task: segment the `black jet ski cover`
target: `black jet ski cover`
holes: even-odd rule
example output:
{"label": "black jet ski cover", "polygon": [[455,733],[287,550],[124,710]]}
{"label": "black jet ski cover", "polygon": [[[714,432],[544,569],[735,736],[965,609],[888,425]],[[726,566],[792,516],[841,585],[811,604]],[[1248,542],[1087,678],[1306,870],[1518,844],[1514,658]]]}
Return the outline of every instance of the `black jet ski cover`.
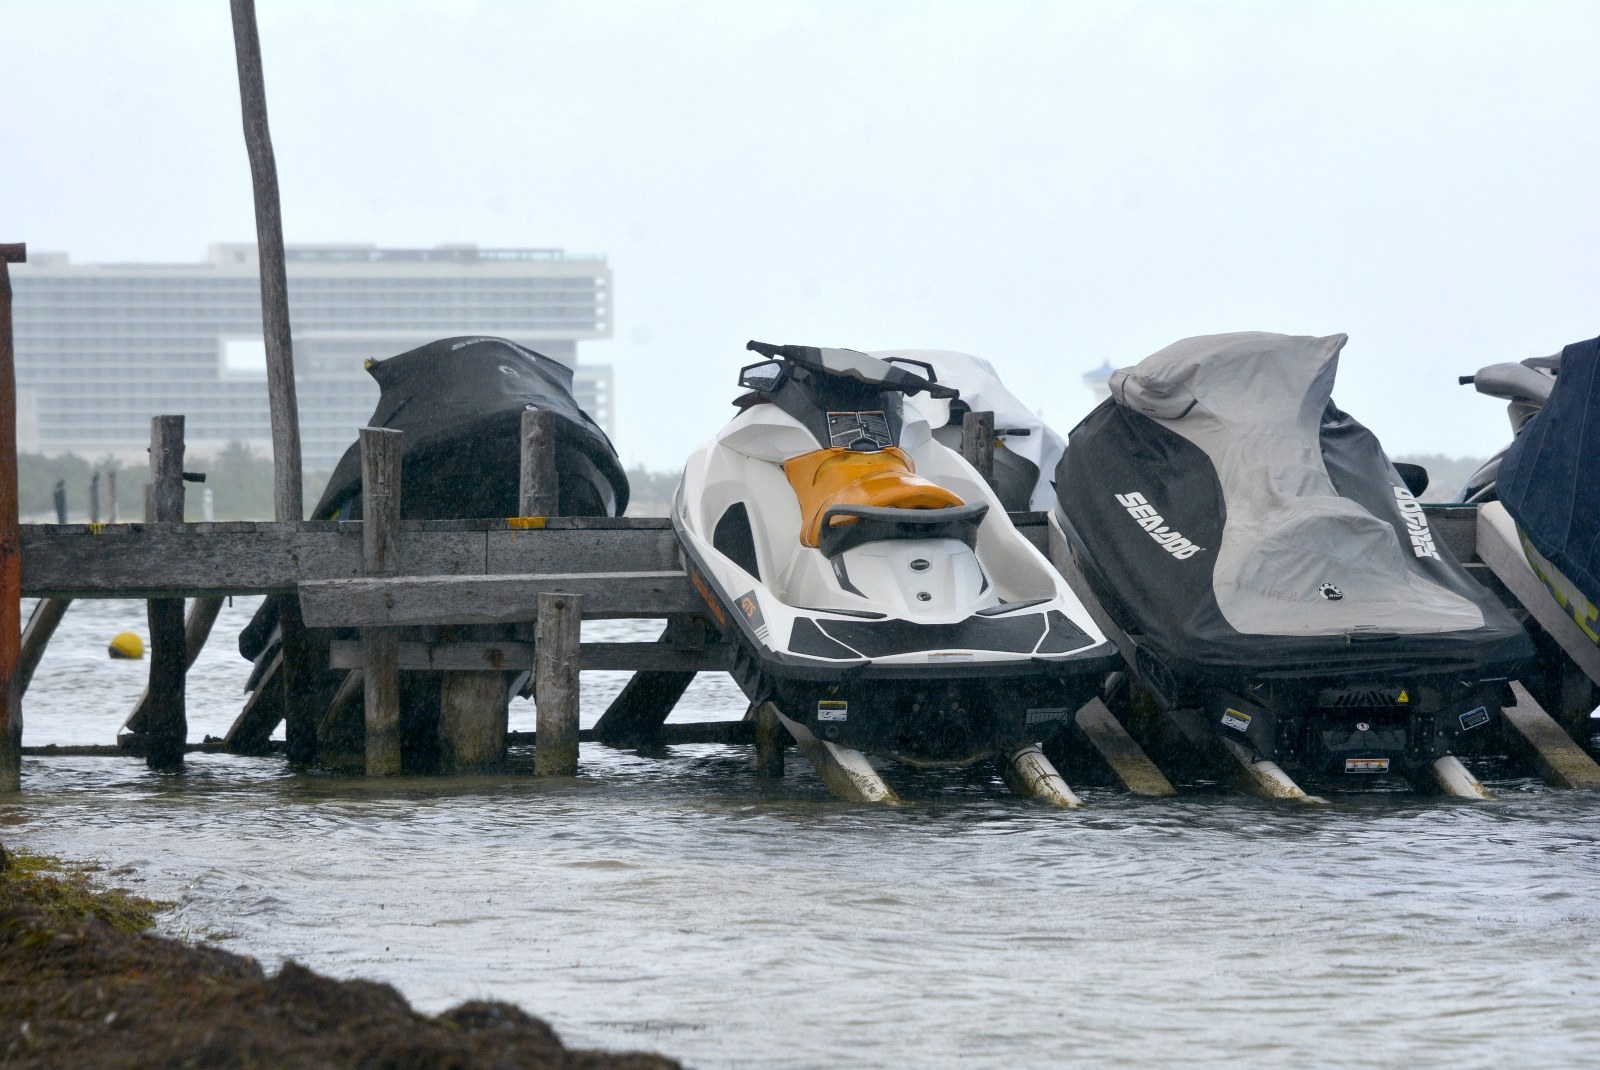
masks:
{"label": "black jet ski cover", "polygon": [[[402,481],[402,516],[410,520],[517,516],[520,479],[520,419],[525,408],[556,412],[560,514],[571,516],[621,515],[627,505],[629,486],[616,453],[604,432],[574,401],[571,370],[555,360],[499,337],[458,337],[436,341],[388,359],[368,362],[367,370],[379,384],[382,395],[368,426],[398,429],[405,433]],[[354,443],[339,461],[312,515],[314,519],[359,519],[361,483],[360,443]]]}
{"label": "black jet ski cover", "polygon": [[1564,347],[1557,379],[1545,404],[1528,422],[1503,456],[1498,473],[1497,495],[1535,550],[1545,557],[1592,602],[1600,603],[1600,481],[1595,478],[1600,451],[1600,337]]}
{"label": "black jet ski cover", "polygon": [[1245,333],[1185,339],[1110,377],[1111,395],[1073,430],[1057,475],[1060,519],[1090,587],[1122,630],[1134,638],[1141,666],[1188,683],[1226,683],[1256,678],[1301,679],[1336,674],[1471,671],[1480,679],[1520,667],[1533,653],[1530,639],[1494,596],[1470,577],[1439,538],[1372,433],[1334,405],[1330,397],[1344,335],[1321,338]]}

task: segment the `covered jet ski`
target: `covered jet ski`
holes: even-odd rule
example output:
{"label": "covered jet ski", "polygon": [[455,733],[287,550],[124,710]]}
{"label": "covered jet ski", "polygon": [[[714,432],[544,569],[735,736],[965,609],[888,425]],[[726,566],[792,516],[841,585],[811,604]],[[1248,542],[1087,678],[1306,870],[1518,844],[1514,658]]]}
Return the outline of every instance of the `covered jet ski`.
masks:
{"label": "covered jet ski", "polygon": [[1055,472],[1066,445],[1062,437],[1005,387],[988,360],[957,352],[936,350],[873,351],[873,355],[885,360],[912,360],[932,366],[940,384],[954,388],[960,396],[954,399],[932,397],[924,392],[909,399],[923,412],[937,441],[951,449],[961,452],[964,415],[971,411],[990,411],[994,415],[995,441],[993,474],[996,494],[1008,512],[1049,511],[1055,504],[1054,484]]}
{"label": "covered jet ski", "polygon": [[1046,559],[1013,527],[999,500],[970,465],[935,439],[923,413],[904,399],[922,392],[947,402],[957,397],[926,364],[899,358],[889,362],[859,351],[750,343],[748,348],[768,358],[741,370],[737,417],[688,459],[672,516],[692,582],[735,650],[732,674],[753,702],[771,701],[795,737],[899,758],[915,764],[963,764],[1006,752],[1051,733],[1098,689],[1116,654]]}
{"label": "covered jet ski", "polygon": [[1535,571],[1592,642],[1600,642],[1600,486],[1592,476],[1596,457],[1600,455],[1600,337],[1567,346],[1552,364],[1558,372],[1544,402],[1533,410],[1499,463],[1497,478],[1497,496],[1516,522],[1524,552]]}
{"label": "covered jet ski", "polygon": [[1373,435],[1330,400],[1343,335],[1321,338],[1245,333],[1185,339],[1110,377],[1111,395],[1073,430],[1058,475],[1057,522],[1088,588],[1129,641],[1138,679],[1168,708],[1200,709],[1219,735],[1283,766],[1316,774],[1417,773],[1498,718],[1509,679],[1528,667],[1534,648],[1519,624],[1454,558]]}
{"label": "covered jet ski", "polygon": [[[630,487],[615,451],[602,429],[578,406],[572,395],[572,369],[502,337],[458,337],[439,340],[387,359],[366,361],[366,369],[380,385],[380,398],[368,425],[404,431],[401,510],[402,519],[453,519],[517,516],[520,484],[520,426],[523,410],[536,409],[555,412],[559,513],[568,516],[619,516],[626,507]],[[360,447],[357,441],[342,456],[311,515],[316,520],[362,519]],[[256,664],[245,690],[260,686],[281,644],[278,599],[268,598],[239,636],[240,654]],[[436,682],[410,680],[404,730],[408,764],[427,763],[426,753],[435,741],[430,717],[436,717]],[[320,669],[312,678],[316,693],[306,701],[326,706],[345,674]]]}
{"label": "covered jet ski", "polygon": [[[630,488],[615,451],[605,433],[577,404],[572,395],[572,370],[559,362],[503,338],[459,337],[435,341],[388,359],[366,361],[366,369],[381,388],[379,403],[367,425],[404,431],[402,518],[437,519],[515,516],[518,509],[521,413],[528,408],[556,413],[560,515],[573,516],[622,515]],[[359,443],[353,443],[339,461],[312,515],[314,519],[361,519],[361,465]]]}

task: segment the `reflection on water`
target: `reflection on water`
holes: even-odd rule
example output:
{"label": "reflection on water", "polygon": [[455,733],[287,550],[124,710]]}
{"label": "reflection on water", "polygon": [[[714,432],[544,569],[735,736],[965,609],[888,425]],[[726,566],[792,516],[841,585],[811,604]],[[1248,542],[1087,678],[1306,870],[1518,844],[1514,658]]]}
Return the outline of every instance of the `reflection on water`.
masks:
{"label": "reflection on water", "polygon": [[[776,788],[754,779],[745,749],[686,745],[656,759],[584,745],[582,777],[550,783],[521,778],[384,782],[291,776],[277,759],[194,756],[182,777],[157,777],[130,759],[27,759],[23,801],[0,808],[6,839],[135,868],[146,891],[180,900],[166,927],[274,961],[290,955],[330,974],[388,979],[428,1010],[473,997],[508,998],[550,1018],[572,1044],[656,1048],[700,1067],[1159,1065],[1222,1066],[1579,1066],[1600,1042],[1591,1005],[1599,993],[1600,800],[1516,780],[1494,785],[1504,800],[1480,805],[1399,795],[1346,796],[1331,810],[1308,810],[1218,794],[1148,802],[1090,788],[1085,811],[1060,814],[1005,796],[988,772],[890,775],[911,801],[894,809],[833,804],[800,758]],[[27,701],[27,742],[107,742],[142,685],[144,666],[103,660],[109,634],[140,623],[140,606],[79,604],[70,612]],[[245,667],[226,643],[250,609],[228,609],[190,685],[191,735],[220,734],[237,710]],[[687,717],[740,716],[744,704],[722,677],[696,686]],[[585,673],[585,719],[592,719],[624,677]],[[512,715],[531,728],[531,707]]]}

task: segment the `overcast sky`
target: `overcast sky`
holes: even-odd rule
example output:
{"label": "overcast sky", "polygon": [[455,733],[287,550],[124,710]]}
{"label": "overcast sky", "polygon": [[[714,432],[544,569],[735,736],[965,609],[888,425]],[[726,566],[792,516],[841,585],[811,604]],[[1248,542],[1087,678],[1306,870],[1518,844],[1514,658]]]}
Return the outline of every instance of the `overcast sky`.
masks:
{"label": "overcast sky", "polygon": [[[777,3],[301,2],[257,0],[287,241],[556,246],[608,255],[616,280],[616,338],[579,347],[581,359],[612,362],[618,375],[618,445],[626,461],[670,469],[727,418],[746,339],[865,348],[938,347],[979,354],[1064,433],[1088,408],[1082,373],[1105,362],[1124,366],[1183,336],[1239,329],[1350,335],[1334,397],[1398,452],[1488,455],[1509,435],[1502,408],[1454,382],[1484,363],[1545,353],[1600,330],[1600,3],[1002,3]],[[75,260],[202,260],[207,244],[255,237],[226,0],[0,0],[0,239],[70,252]]]}

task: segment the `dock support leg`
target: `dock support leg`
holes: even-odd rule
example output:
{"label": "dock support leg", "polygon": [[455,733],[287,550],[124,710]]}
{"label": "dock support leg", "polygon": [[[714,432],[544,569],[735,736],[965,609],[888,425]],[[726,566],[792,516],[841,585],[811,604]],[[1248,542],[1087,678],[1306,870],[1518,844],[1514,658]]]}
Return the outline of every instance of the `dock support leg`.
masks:
{"label": "dock support leg", "polygon": [[[401,512],[403,432],[392,429],[365,427],[358,430],[362,468],[363,546],[363,573],[368,576],[393,575],[399,568],[398,530]],[[367,627],[361,629],[363,648],[365,747],[365,764],[367,776],[396,776],[402,771],[398,661],[398,634],[393,628]]]}
{"label": "dock support leg", "polygon": [[581,629],[581,596],[574,594],[546,592],[539,594],[535,644],[535,690],[537,741],[535,748],[535,774],[541,776],[572,776],[577,773],[579,752],[579,664]]}
{"label": "dock support leg", "polygon": [[1076,714],[1075,723],[1127,790],[1134,794],[1153,797],[1176,796],[1176,790],[1098,696],[1085,704]]}
{"label": "dock support leg", "polygon": [[451,773],[481,772],[497,770],[503,760],[506,742],[508,710],[508,683],[503,672],[447,672],[442,675],[440,690],[440,718],[439,733],[444,771]]}
{"label": "dock support leg", "polygon": [[[150,599],[147,613],[150,636],[150,660],[145,739],[147,766],[160,770],[182,769],[186,737],[185,682],[187,659],[183,598]],[[147,493],[147,522],[182,523],[184,508],[183,465],[185,448],[184,417],[170,415],[151,418],[150,450],[151,481]]]}
{"label": "dock support leg", "polygon": [[1285,799],[1310,804],[1326,805],[1327,800],[1319,796],[1309,795],[1273,761],[1259,757],[1253,751],[1232,739],[1221,739],[1222,744],[1234,762],[1236,771],[1245,789],[1262,798]]}
{"label": "dock support leg", "polygon": [[1520,681],[1511,684],[1515,700],[1515,705],[1502,708],[1502,714],[1510,731],[1509,735],[1532,760],[1542,778],[1553,786],[1577,789],[1600,789],[1600,767],[1561,727],[1536,701]]}
{"label": "dock support leg", "polygon": [[1454,755],[1446,755],[1437,759],[1430,765],[1429,770],[1434,782],[1443,794],[1454,797],[1483,800],[1493,799],[1493,795],[1487,789]]}
{"label": "dock support leg", "polygon": [[1011,790],[1019,796],[1041,799],[1059,808],[1076,808],[1082,806],[1082,801],[1070,788],[1037,744],[1029,744],[1014,750],[1006,755],[1002,769],[1004,779]]}
{"label": "dock support leg", "polygon": [[781,779],[784,774],[784,749],[790,737],[778,716],[775,707],[768,701],[757,705],[752,711],[755,723],[755,760],[756,776],[765,779]]}
{"label": "dock support leg", "polygon": [[[223,603],[223,598],[213,596],[195,597],[191,600],[184,623],[185,641],[185,670],[193,666],[210,635]],[[149,701],[148,688],[140,697],[131,713],[123,725],[122,732],[141,733],[145,732],[146,712]]]}
{"label": "dock support leg", "polygon": [[995,486],[994,471],[994,413],[990,411],[968,411],[963,417],[961,446],[964,459],[975,468],[991,488]]}
{"label": "dock support leg", "polygon": [[8,264],[26,262],[26,246],[21,243],[0,243],[0,793],[20,791],[22,719],[21,692],[17,684],[21,626],[20,616],[21,572],[16,443],[16,399],[12,313],[12,295]]}
{"label": "dock support leg", "polygon": [[37,603],[22,633],[20,657],[14,686],[19,700],[25,694],[50,639],[60,623],[73,600],[69,598],[42,598]]}

